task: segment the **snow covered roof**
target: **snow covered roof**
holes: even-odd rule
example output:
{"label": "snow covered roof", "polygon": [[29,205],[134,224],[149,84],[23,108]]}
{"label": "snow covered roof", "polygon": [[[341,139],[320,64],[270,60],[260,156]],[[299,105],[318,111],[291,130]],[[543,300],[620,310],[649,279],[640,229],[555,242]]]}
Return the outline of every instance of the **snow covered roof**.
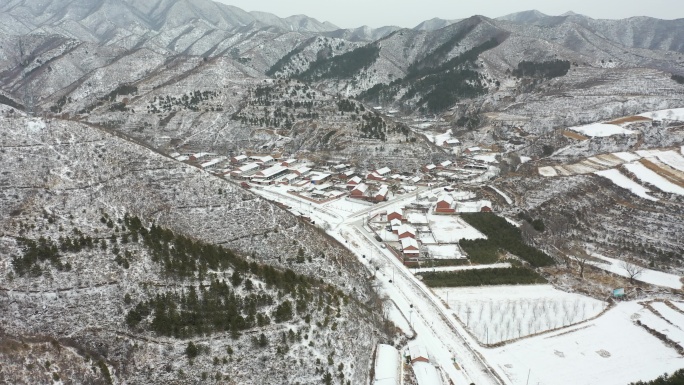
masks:
{"label": "snow covered roof", "polygon": [[415,235],[416,233],[416,229],[411,226],[406,224],[402,224],[399,228],[398,232],[399,234],[400,235],[404,233],[409,233]]}
{"label": "snow covered roof", "polygon": [[330,177],[332,175],[324,173],[319,173],[314,175],[310,178],[310,180],[315,182],[323,180]]}
{"label": "snow covered roof", "polygon": [[[404,250],[406,251],[404,252],[408,252],[415,251],[413,252],[418,253],[420,252],[416,249],[419,249],[419,245],[416,239],[412,238],[403,238],[401,241],[402,250]],[[406,250],[409,248],[414,248],[417,250]],[[427,354],[423,357],[427,358]],[[412,355],[412,360],[413,358],[413,353]]]}
{"label": "snow covered roof", "polygon": [[354,170],[348,170],[343,173],[341,173],[347,177],[349,177],[353,175],[354,174]]}
{"label": "snow covered roof", "polygon": [[479,147],[470,147],[472,148],[468,148],[467,151],[472,152],[478,152],[483,150]]}
{"label": "snow covered roof", "polygon": [[260,162],[265,163],[271,162],[275,160],[272,156],[251,156],[250,159]]}
{"label": "snow covered roof", "polygon": [[415,183],[419,182],[422,178],[418,176],[415,177],[410,180],[410,181],[414,183]]}
{"label": "snow covered roof", "polygon": [[460,142],[460,140],[456,139],[450,139],[446,140],[446,143],[449,144],[459,144]]}
{"label": "snow covered roof", "polygon": [[453,162],[446,160],[448,161],[445,161],[439,164],[443,167],[447,167],[453,164]]}
{"label": "snow covered roof", "polygon": [[304,166],[294,169],[290,169],[293,171],[302,175],[304,175],[310,172],[311,170],[311,168]]}
{"label": "snow covered roof", "polygon": [[242,161],[246,160],[248,157],[245,155],[239,155],[232,158],[232,159],[239,162]]}
{"label": "snow covered roof", "polygon": [[173,152],[169,154],[170,157],[175,158],[179,157],[181,154],[177,152]]}
{"label": "snow covered roof", "polygon": [[299,175],[292,173],[290,173],[284,177],[286,180],[291,181],[298,178],[299,176]]}
{"label": "snow covered roof", "polygon": [[341,164],[333,166],[333,169],[338,170],[338,171],[341,170],[348,168],[349,166],[345,164]]}
{"label": "snow covered roof", "polygon": [[425,362],[417,362],[412,365],[416,378],[418,384],[423,385],[443,385],[439,374],[436,368],[430,364]]}
{"label": "snow covered roof", "polygon": [[454,202],[454,198],[449,194],[443,194],[439,199],[440,202],[445,202],[449,204],[451,204]]}
{"label": "snow covered roof", "polygon": [[412,361],[418,358],[424,358],[429,360],[429,356],[427,350],[424,345],[422,345],[416,342],[410,342],[408,345],[410,357]]}
{"label": "snow covered roof", "polygon": [[388,187],[383,185],[379,190],[376,195],[377,196],[383,196],[383,197],[387,195],[388,193]]}
{"label": "snow covered roof", "polygon": [[390,173],[391,171],[391,169],[387,167],[386,167],[376,170],[376,173],[382,176],[383,176]]}
{"label": "snow covered roof", "polygon": [[257,176],[260,176],[264,178],[269,178],[286,171],[288,170],[287,168],[283,166],[278,164],[257,173]]}
{"label": "snow covered roof", "polygon": [[213,155],[217,155],[213,153],[204,152],[200,152],[192,155],[194,158],[199,159],[208,156]]}
{"label": "snow covered roof", "polygon": [[401,177],[401,175],[399,174],[394,174],[389,177],[392,179],[400,179]]}
{"label": "snow covered roof", "polygon": [[358,184],[362,182],[362,179],[360,177],[356,176],[350,179],[349,179],[347,183],[350,184]]}
{"label": "snow covered roof", "polygon": [[397,228],[401,226],[402,224],[401,220],[397,219],[392,219],[390,222],[391,226],[394,227],[396,226]]}
{"label": "snow covered roof", "polygon": [[291,158],[292,159],[288,159],[284,161],[282,162],[288,164],[293,164],[297,162],[297,159]]}
{"label": "snow covered roof", "polygon": [[363,183],[362,183],[355,187],[353,191],[361,191],[359,192],[364,193],[368,190],[369,186]]}
{"label": "snow covered roof", "polygon": [[324,190],[328,189],[332,187],[332,184],[328,183],[327,183],[320,185],[316,186],[315,190]]}
{"label": "snow covered roof", "polygon": [[219,163],[224,160],[225,160],[225,157],[220,157],[213,159],[200,165],[200,167],[205,168],[213,166]]}
{"label": "snow covered roof", "polygon": [[425,168],[428,170],[432,170],[436,168],[436,165],[432,164],[428,164],[430,165],[426,165]]}
{"label": "snow covered roof", "polygon": [[243,166],[239,167],[237,171],[244,172],[248,172],[259,168],[259,165],[256,163],[250,163]]}
{"label": "snow covered roof", "polygon": [[185,155],[180,155],[174,158],[177,160],[183,162],[189,160],[189,156]]}

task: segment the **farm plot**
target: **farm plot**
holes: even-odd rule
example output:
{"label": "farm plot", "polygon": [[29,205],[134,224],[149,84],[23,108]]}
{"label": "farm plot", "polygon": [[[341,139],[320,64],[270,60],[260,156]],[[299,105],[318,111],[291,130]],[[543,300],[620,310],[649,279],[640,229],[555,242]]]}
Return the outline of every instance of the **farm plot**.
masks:
{"label": "farm plot", "polygon": [[582,135],[590,137],[606,137],[615,135],[626,134],[634,134],[635,132],[624,128],[617,125],[600,123],[595,123],[588,125],[575,127],[571,127],[568,129],[582,134]]}
{"label": "farm plot", "polygon": [[484,344],[494,344],[524,337],[572,325],[594,317],[601,313],[607,306],[604,302],[580,295],[563,292],[548,285],[528,285],[524,286],[505,286],[457,288],[437,288],[433,290],[449,307],[477,340]]}
{"label": "farm plot", "polygon": [[684,345],[684,331],[677,325],[669,322],[673,322],[666,318],[664,319],[660,317],[652,312],[648,311],[643,313],[638,319],[641,323],[651,329],[663,334],[668,338],[681,346]]}
{"label": "farm plot", "polygon": [[608,170],[595,172],[595,174],[601,176],[610,180],[616,185],[622,188],[626,189],[630,191],[634,194],[645,199],[653,201],[658,201],[658,199],[650,195],[649,196],[650,191],[644,187],[633,181],[618,171],[619,170],[612,169]]}
{"label": "farm plot", "polygon": [[624,166],[629,172],[633,174],[641,181],[649,184],[664,192],[676,194],[684,196],[684,188],[672,183],[665,178],[643,165],[642,163],[637,162],[635,163],[628,164]]}
{"label": "farm plot", "polygon": [[460,248],[457,244],[450,244],[446,245],[429,245],[425,246],[430,256],[435,259],[463,259],[467,258],[462,252]]}
{"label": "farm plot", "polygon": [[429,226],[432,232],[433,237],[438,243],[453,244],[457,243],[462,239],[474,240],[477,239],[486,239],[486,236],[468,224],[459,217],[455,216],[451,216],[429,215]]}
{"label": "farm plot", "polygon": [[662,162],[673,168],[678,170],[684,172],[684,157],[674,151],[664,151],[657,154],[657,158]]}
{"label": "farm plot", "polygon": [[652,120],[661,121],[665,120],[680,121],[684,120],[684,108],[680,108],[678,109],[672,109],[656,111],[644,113],[639,115],[640,116],[652,119]]}
{"label": "farm plot", "polygon": [[565,385],[626,384],[642,380],[651,380],[666,372],[671,372],[684,367],[684,357],[639,326],[633,320],[647,311],[638,302],[622,302],[598,318],[585,324],[514,342],[502,347],[485,351],[484,354],[489,362],[503,370],[514,385],[534,384],[543,385]]}

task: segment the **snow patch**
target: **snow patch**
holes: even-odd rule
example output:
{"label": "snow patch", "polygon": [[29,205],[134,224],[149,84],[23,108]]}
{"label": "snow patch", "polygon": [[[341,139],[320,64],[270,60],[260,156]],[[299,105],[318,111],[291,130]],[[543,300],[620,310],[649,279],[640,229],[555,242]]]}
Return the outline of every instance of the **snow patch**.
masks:
{"label": "snow patch", "polygon": [[645,199],[653,201],[658,201],[658,199],[648,194],[651,191],[633,181],[618,171],[619,170],[612,169],[611,170],[599,171],[595,172],[594,174],[601,176],[610,180],[616,185],[630,191],[634,194]]}
{"label": "snow patch", "polygon": [[606,137],[616,135],[625,134],[630,135],[635,133],[634,131],[626,129],[616,125],[601,123],[595,123],[589,125],[573,127],[568,128],[571,130],[578,132],[590,137]]}

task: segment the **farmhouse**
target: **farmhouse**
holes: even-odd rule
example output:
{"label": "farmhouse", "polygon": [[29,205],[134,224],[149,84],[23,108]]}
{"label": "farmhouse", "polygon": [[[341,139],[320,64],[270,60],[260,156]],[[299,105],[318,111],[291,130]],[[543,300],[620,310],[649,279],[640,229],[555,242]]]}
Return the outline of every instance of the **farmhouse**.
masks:
{"label": "farmhouse", "polygon": [[427,350],[423,345],[413,342],[408,344],[408,346],[411,363],[422,362],[429,363],[429,356]]}
{"label": "farmhouse", "polygon": [[431,164],[424,166],[423,169],[424,172],[430,172],[436,169],[437,166],[433,164]]}
{"label": "farmhouse", "polygon": [[322,184],[329,179],[330,179],[331,175],[332,174],[321,173],[317,173],[312,175],[310,179],[312,184]]}
{"label": "farmhouse", "polygon": [[401,239],[401,245],[403,253],[405,258],[411,258],[415,259],[420,255],[420,251],[418,242],[413,238],[408,237]]}
{"label": "farmhouse", "polygon": [[368,192],[369,186],[363,183],[361,183],[352,190],[350,196],[353,198],[363,198],[365,197],[367,192]]}
{"label": "farmhouse", "polygon": [[406,238],[411,238],[415,239],[416,237],[416,230],[411,226],[406,224],[402,224],[398,229],[398,235],[400,240]]}
{"label": "farmhouse", "polygon": [[312,169],[308,167],[304,166],[294,169],[290,170],[294,173],[300,176],[304,176],[308,175],[311,171]]}
{"label": "farmhouse", "polygon": [[387,220],[390,221],[395,220],[393,219],[403,220],[403,215],[401,210],[400,209],[396,209],[389,212],[387,216]]}
{"label": "farmhouse", "polygon": [[387,186],[385,186],[383,185],[378,191],[375,195],[375,197],[374,197],[376,202],[381,202],[387,200],[387,196],[389,191]]}
{"label": "farmhouse", "polygon": [[234,164],[240,164],[246,161],[247,161],[248,157],[245,155],[239,155],[237,156],[231,157],[230,161]]}
{"label": "farmhouse", "polygon": [[375,172],[371,172],[373,173],[369,173],[366,177],[367,180],[372,181],[385,181],[386,179],[377,173]]}
{"label": "farmhouse", "polygon": [[269,165],[274,163],[275,159],[271,156],[251,156],[250,159],[261,165]]}
{"label": "farmhouse", "polygon": [[256,163],[250,163],[240,167],[231,173],[231,177],[246,179],[250,176],[254,174],[259,168],[259,165]]}
{"label": "farmhouse", "polygon": [[272,180],[288,172],[288,170],[285,166],[279,165],[275,165],[267,169],[258,172],[252,177],[256,179],[256,178],[266,180]]}
{"label": "farmhouse", "polygon": [[347,181],[347,189],[353,189],[357,186],[362,183],[362,179],[360,177],[356,176]]}
{"label": "farmhouse", "polygon": [[390,222],[391,229],[394,234],[398,234],[398,231],[402,224],[401,220],[397,219],[392,219]]}
{"label": "farmhouse", "polygon": [[454,213],[455,211],[454,204],[454,200],[452,196],[448,194],[443,194],[437,202],[435,210],[436,213]]}
{"label": "farmhouse", "polygon": [[297,162],[297,159],[293,159],[288,159],[284,161],[283,160],[280,164],[285,167],[290,167]]}
{"label": "farmhouse", "polygon": [[374,172],[376,173],[382,177],[383,177],[391,173],[391,169],[387,167],[386,167],[379,169]]}

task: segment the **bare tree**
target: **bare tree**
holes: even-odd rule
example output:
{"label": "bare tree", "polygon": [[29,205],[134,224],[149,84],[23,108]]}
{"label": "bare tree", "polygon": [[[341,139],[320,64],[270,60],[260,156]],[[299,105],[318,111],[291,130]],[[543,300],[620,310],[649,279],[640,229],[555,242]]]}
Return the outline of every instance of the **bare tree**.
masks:
{"label": "bare tree", "polygon": [[620,267],[622,267],[627,273],[629,277],[630,281],[630,283],[633,283],[634,279],[637,278],[644,272],[645,268],[639,265],[632,263],[627,260],[622,260],[620,263]]}

